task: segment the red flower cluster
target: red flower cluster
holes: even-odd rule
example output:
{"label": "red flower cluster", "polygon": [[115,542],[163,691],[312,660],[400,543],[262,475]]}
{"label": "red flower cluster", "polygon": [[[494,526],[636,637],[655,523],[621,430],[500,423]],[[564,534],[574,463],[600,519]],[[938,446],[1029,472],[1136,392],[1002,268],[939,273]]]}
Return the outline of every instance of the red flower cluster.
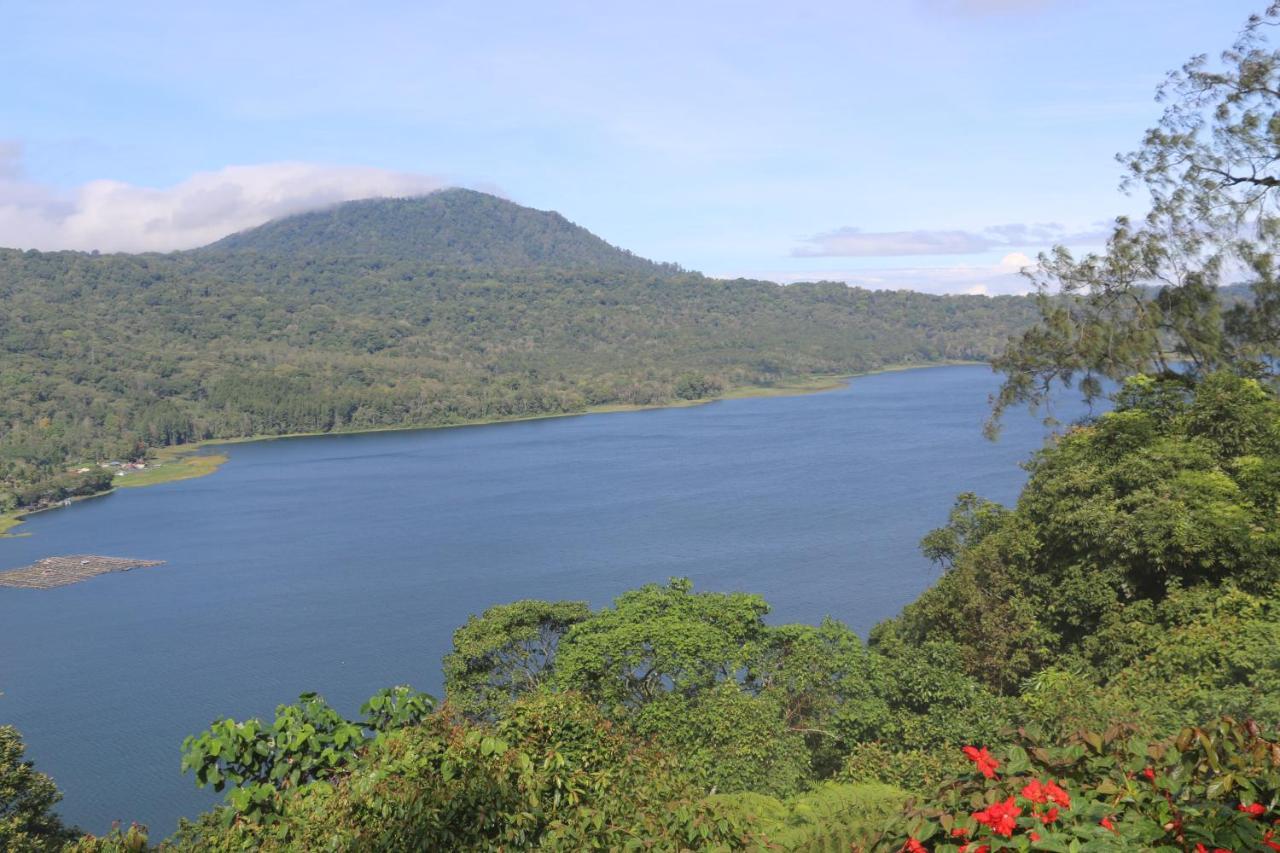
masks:
{"label": "red flower cluster", "polygon": [[1069,794],[1061,787],[1052,780],[1042,783],[1036,779],[1032,779],[1021,791],[1022,796],[1034,803],[1043,804],[1051,802],[1064,808],[1070,808],[1071,803]]}
{"label": "red flower cluster", "polygon": [[[1021,791],[1022,796],[1037,806],[1032,813],[1045,825],[1055,822],[1059,816],[1059,807],[1070,808],[1070,797],[1066,791],[1056,783],[1051,780],[1043,783],[1037,779],[1033,779],[1025,785]],[[1055,804],[1046,809],[1037,808],[1050,803]]]}
{"label": "red flower cluster", "polygon": [[1248,805],[1242,803],[1238,805],[1238,810],[1245,813],[1254,818],[1259,817],[1266,812],[1266,807],[1256,802]]}
{"label": "red flower cluster", "polygon": [[974,820],[989,827],[995,833],[1009,838],[1016,827],[1016,819],[1022,813],[1022,809],[1016,805],[1013,796],[1002,802],[993,804],[986,809],[976,812],[972,816]]}
{"label": "red flower cluster", "polygon": [[916,838],[909,838],[902,850],[906,853],[927,853],[926,849]]}
{"label": "red flower cluster", "polygon": [[980,749],[970,746],[964,746],[963,753],[975,764],[978,771],[985,777],[989,779],[994,778],[999,765],[998,760],[993,757],[985,746]]}

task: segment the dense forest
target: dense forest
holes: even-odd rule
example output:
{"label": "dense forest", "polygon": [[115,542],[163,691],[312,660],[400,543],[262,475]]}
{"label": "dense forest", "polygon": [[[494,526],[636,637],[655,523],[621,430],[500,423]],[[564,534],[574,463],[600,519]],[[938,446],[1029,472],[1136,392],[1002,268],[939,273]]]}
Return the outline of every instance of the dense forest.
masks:
{"label": "dense forest", "polygon": [[618,248],[554,212],[530,209],[485,193],[455,188],[415,198],[354,201],[324,210],[298,214],[229,236],[194,253],[208,257],[229,254],[257,253],[266,255],[317,258],[362,257],[383,260],[429,261],[437,267],[500,270],[539,268],[672,276],[682,271],[676,265],[655,263]]}
{"label": "dense forest", "polygon": [[760,281],[712,279],[637,259],[558,217],[469,190],[447,190],[420,199],[356,202],[262,226],[204,249],[163,256],[0,251],[0,512],[99,487],[101,474],[67,474],[68,467],[140,457],[150,448],[213,438],[456,423],[573,412],[601,404],[648,404],[710,396],[729,386],[766,385],[813,374],[846,374],[892,364],[990,359],[1036,316],[1029,298],[939,297],[907,292],[874,292],[828,283],[782,286]]}
{"label": "dense forest", "polygon": [[[371,696],[358,719],[346,719],[313,693],[278,708],[274,720],[220,720],[182,744],[182,770],[227,795],[223,805],[185,824],[163,845],[174,850],[847,850],[892,853],[995,853],[1001,851],[1216,853],[1280,850],[1280,338],[1280,281],[1272,263],[1280,236],[1280,52],[1268,48],[1264,24],[1280,20],[1279,4],[1251,23],[1218,68],[1199,56],[1169,77],[1165,118],[1124,161],[1153,200],[1142,222],[1119,221],[1105,251],[1078,258],[1061,249],[1040,258],[1034,322],[996,356],[1006,381],[994,408],[1040,400],[1063,384],[1095,397],[1111,389],[1112,410],[1063,430],[1028,462],[1029,480],[1012,507],[962,493],[946,526],[925,535],[921,548],[944,569],[940,582],[864,639],[833,618],[816,625],[773,624],[766,601],[748,592],[701,592],[682,578],[631,590],[597,611],[573,600],[499,603],[458,627],[447,660],[443,702],[400,685]],[[0,726],[0,839],[14,849],[112,851],[149,849],[145,827],[118,827],[105,837],[85,836],[57,820],[57,788],[27,762],[17,732]],[[806,290],[765,290],[773,300],[842,304],[872,296],[817,286]],[[658,291],[677,281],[706,294],[740,295],[733,285],[673,275]],[[1219,298],[1226,272],[1242,268],[1250,298]]]}

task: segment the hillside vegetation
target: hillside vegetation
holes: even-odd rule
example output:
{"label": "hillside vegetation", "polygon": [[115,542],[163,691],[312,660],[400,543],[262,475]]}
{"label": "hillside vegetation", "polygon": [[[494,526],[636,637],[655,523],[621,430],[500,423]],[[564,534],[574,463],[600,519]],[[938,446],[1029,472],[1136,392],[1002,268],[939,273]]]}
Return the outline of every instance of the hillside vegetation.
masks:
{"label": "hillside vegetation", "polygon": [[710,397],[731,386],[768,385],[816,374],[847,374],[893,364],[990,359],[1035,317],[1028,298],[938,297],[906,292],[869,292],[834,283],[782,286],[760,281],[711,279],[637,259],[557,216],[460,189],[416,199],[357,202],[272,223],[197,251],[164,255],[109,255],[0,251],[0,512],[101,488],[102,474],[66,474],[68,467],[141,457],[154,448],[214,438],[449,424],[575,412],[605,404],[650,404]]}
{"label": "hillside vegetation", "polygon": [[206,257],[229,253],[253,253],[300,258],[337,258],[368,257],[383,261],[408,260],[428,262],[433,266],[501,271],[536,268],[670,275],[680,271],[676,265],[654,263],[611,245],[557,213],[520,206],[488,194],[454,187],[415,198],[354,201],[323,210],[298,214],[223,238],[196,253]]}

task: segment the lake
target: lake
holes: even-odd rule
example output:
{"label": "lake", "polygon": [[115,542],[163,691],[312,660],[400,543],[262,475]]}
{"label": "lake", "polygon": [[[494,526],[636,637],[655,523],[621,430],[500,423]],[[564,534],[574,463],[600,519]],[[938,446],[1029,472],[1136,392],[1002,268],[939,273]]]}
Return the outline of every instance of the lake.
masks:
{"label": "lake", "polygon": [[[830,614],[863,633],[916,597],[939,573],[917,550],[920,536],[944,522],[956,492],[973,491],[1008,504],[1025,481],[1019,463],[1042,444],[1046,429],[1025,411],[1011,412],[1001,441],[988,443],[979,432],[996,379],[986,367],[939,367],[861,377],[840,390],[804,396],[729,400],[701,406],[446,429],[289,439],[227,446],[230,462],[210,477],[121,492],[38,515],[16,530],[31,536],[0,540],[0,570],[52,555],[87,553],[164,560],[168,563],[53,590],[0,589],[0,721],[18,726],[39,769],[52,775],[65,794],[61,813],[88,831],[102,832],[115,819],[147,823],[157,839],[220,798],[179,774],[180,742],[218,717],[262,715],[314,689],[348,714],[380,687],[404,682],[438,694],[453,629],[489,605],[523,598],[584,599],[599,607],[628,588],[688,575],[698,589],[760,592],[773,606],[771,621],[816,621]],[[1055,412],[1064,422],[1084,413],[1072,400]]]}

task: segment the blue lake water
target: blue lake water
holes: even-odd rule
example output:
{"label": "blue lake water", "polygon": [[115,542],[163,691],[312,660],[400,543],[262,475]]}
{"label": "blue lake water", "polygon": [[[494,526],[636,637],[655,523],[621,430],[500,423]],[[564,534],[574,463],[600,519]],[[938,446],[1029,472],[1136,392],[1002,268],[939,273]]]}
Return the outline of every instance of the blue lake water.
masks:
{"label": "blue lake water", "polygon": [[[168,563],[53,590],[0,590],[0,721],[18,726],[39,769],[51,774],[65,793],[61,813],[87,830],[101,832],[115,819],[147,823],[157,838],[220,798],[179,774],[179,743],[217,717],[262,715],[315,689],[346,713],[382,686],[405,682],[437,694],[453,628],[489,605],[528,597],[584,599],[599,607],[627,588],[687,575],[700,589],[760,592],[772,603],[774,622],[839,618],[861,632],[896,612],[938,576],[916,547],[922,534],[944,522],[955,493],[971,490],[1008,504],[1025,481],[1020,465],[1046,434],[1036,417],[1012,412],[1000,442],[987,442],[979,432],[996,379],[986,367],[940,367],[864,377],[837,391],[805,396],[723,401],[704,406],[449,429],[292,439],[228,446],[229,462],[214,476],[118,493],[35,516],[19,530],[31,536],[0,540],[0,570],[48,556],[82,553],[164,560]],[[1084,411],[1067,401],[1055,414],[1067,421]]]}

